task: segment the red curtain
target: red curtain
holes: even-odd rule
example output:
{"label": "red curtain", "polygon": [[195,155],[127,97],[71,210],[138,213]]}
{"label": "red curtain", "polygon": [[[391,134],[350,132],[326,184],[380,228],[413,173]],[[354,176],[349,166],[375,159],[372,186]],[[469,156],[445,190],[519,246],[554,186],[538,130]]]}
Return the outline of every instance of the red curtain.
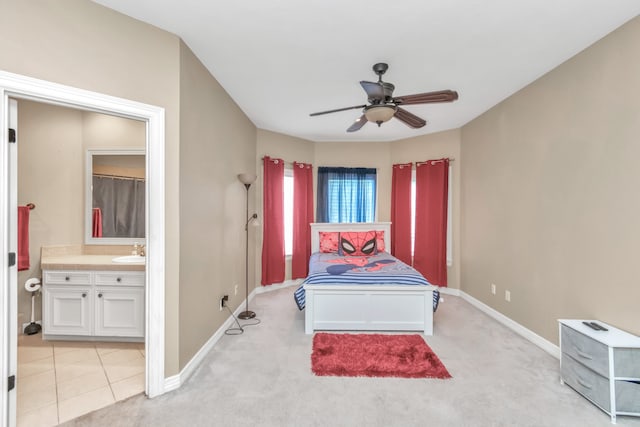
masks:
{"label": "red curtain", "polygon": [[293,183],[294,187],[293,194],[293,241],[292,264],[292,279],[303,278],[307,276],[308,272],[308,264],[311,252],[311,235],[310,224],[313,220],[313,169],[311,164],[293,162]]}
{"label": "red curtain", "polygon": [[414,266],[432,284],[440,286],[447,286],[446,245],[447,221],[448,174],[449,162],[448,158],[416,163],[416,196]]}
{"label": "red curtain", "polygon": [[393,165],[392,182],[391,207],[391,254],[405,263],[411,266],[411,186],[412,164],[397,164]]}
{"label": "red curtain", "polygon": [[284,224],[284,164],[282,159],[275,159],[265,156],[263,160],[264,169],[263,212],[264,219],[263,230],[262,263],[262,272],[261,285],[267,285],[284,282],[285,274]]}

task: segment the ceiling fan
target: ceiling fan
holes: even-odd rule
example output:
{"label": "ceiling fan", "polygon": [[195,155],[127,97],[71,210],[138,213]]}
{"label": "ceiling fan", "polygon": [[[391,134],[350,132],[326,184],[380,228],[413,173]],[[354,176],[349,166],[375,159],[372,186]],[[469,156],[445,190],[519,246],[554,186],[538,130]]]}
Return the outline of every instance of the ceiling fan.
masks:
{"label": "ceiling fan", "polygon": [[378,76],[378,82],[360,81],[361,85],[367,94],[369,104],[348,107],[313,113],[309,116],[315,116],[354,109],[363,109],[363,114],[348,128],[346,132],[354,132],[360,129],[369,121],[380,125],[394,117],[412,128],[420,128],[426,125],[425,120],[400,107],[402,105],[408,105],[434,103],[451,102],[458,99],[458,92],[450,90],[444,90],[403,96],[393,97],[394,85],[390,83],[382,81],[382,76],[387,70],[389,66],[385,63],[378,63],[373,66],[373,70]]}

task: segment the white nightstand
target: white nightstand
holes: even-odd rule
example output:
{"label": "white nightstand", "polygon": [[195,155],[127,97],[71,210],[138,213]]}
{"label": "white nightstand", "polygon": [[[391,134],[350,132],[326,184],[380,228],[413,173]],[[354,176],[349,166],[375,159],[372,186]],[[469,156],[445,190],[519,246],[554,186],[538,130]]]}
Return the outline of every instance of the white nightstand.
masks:
{"label": "white nightstand", "polygon": [[[560,361],[561,383],[568,385],[611,416],[611,422],[615,424],[617,415],[640,416],[640,337],[630,334],[600,321],[591,320],[559,319],[561,357]],[[594,322],[605,327],[607,331],[595,330],[582,323],[584,322]]]}

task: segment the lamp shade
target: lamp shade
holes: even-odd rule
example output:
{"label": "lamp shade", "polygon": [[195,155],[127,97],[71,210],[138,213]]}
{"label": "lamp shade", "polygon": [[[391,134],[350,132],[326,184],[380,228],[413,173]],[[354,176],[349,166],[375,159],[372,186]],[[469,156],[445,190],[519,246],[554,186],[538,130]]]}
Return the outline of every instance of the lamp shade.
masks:
{"label": "lamp shade", "polygon": [[251,184],[257,179],[257,175],[256,174],[248,173],[240,173],[242,174],[238,174],[238,178],[243,184],[248,185],[246,184]]}
{"label": "lamp shade", "polygon": [[374,105],[366,108],[364,114],[368,121],[378,123],[378,124],[390,120],[394,115],[396,111],[396,107],[392,105]]}

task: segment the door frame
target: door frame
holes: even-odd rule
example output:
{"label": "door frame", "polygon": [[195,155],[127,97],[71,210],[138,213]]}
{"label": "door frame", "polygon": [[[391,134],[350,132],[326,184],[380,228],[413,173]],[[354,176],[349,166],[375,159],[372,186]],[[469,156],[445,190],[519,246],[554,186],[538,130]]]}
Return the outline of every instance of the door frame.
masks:
{"label": "door frame", "polygon": [[[164,165],[165,155],[165,113],[164,108],[11,73],[0,71],[0,236],[0,259],[7,260],[10,252],[18,252],[9,240],[11,216],[9,210],[9,199],[14,189],[10,188],[9,175],[8,121],[9,107],[9,98],[29,100],[146,121],[146,180],[147,184],[146,213],[147,256],[145,286],[145,350],[146,370],[145,391],[150,398],[165,392],[164,358],[165,350],[165,194]],[[17,282],[17,265],[10,268],[5,260],[0,265],[0,333],[3,337],[0,341],[0,367],[2,371],[0,382],[2,425],[10,418],[8,412],[9,394],[7,390],[7,377],[16,373],[17,366],[11,366],[11,352],[18,352],[9,344],[17,339],[17,316],[11,302],[17,298],[17,293],[9,288],[10,276]]]}

